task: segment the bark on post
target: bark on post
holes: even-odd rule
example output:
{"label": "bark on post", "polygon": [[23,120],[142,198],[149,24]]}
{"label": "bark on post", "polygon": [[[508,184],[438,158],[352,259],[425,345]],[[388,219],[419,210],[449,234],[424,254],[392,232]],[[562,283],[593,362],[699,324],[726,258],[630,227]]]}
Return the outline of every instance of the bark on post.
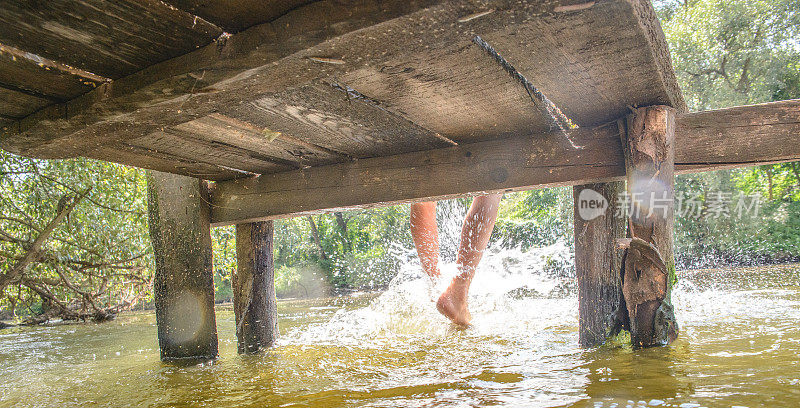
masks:
{"label": "bark on post", "polygon": [[622,253],[616,250],[616,240],[624,237],[626,221],[617,210],[617,198],[624,190],[624,182],[611,182],[577,186],[573,187],[574,201],[575,265],[578,283],[579,305],[579,342],[582,347],[595,347],[603,344],[608,337],[616,334],[623,325],[626,312],[622,295],[622,281],[620,273],[622,265]]}
{"label": "bark on post", "polygon": [[210,231],[210,208],[206,182],[195,178],[153,171],[148,173],[148,206],[150,235],[154,250],[156,265],[154,284],[155,303],[159,342],[162,360],[192,359],[214,359],[218,353],[218,345],[214,307],[214,291],[212,267],[212,253]]}
{"label": "bark on post", "polygon": [[630,321],[631,339],[635,348],[669,344],[677,337],[678,330],[670,300],[670,289],[675,278],[673,246],[674,212],[674,175],[675,109],[665,106],[635,108],[626,119],[625,134],[621,135],[626,164],[627,187],[631,202],[628,239],[620,242],[625,249],[623,265],[623,293]]}
{"label": "bark on post", "polygon": [[273,249],[273,221],[239,224],[236,228],[237,270],[232,279],[233,283],[234,307],[239,353],[254,353],[273,345],[278,335],[277,308],[274,280]]}

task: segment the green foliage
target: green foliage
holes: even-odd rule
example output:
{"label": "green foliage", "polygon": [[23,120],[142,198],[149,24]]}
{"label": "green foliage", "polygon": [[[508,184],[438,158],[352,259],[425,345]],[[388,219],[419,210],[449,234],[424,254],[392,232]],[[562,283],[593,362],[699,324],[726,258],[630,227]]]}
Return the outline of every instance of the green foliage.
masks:
{"label": "green foliage", "polygon": [[231,278],[236,268],[235,226],[227,226],[225,227],[212,228],[211,232],[212,240],[215,299],[216,302],[230,302],[233,298],[233,294],[231,282]]}
{"label": "green foliage", "polygon": [[524,249],[552,244],[560,239],[571,243],[573,238],[572,227],[572,187],[566,187],[555,188],[534,190],[506,195],[501,204],[493,238],[500,241],[507,247],[519,247]]}
{"label": "green foliage", "polygon": [[[800,97],[800,0],[725,1],[719,0],[665,0],[656,4],[671,51],[676,73],[690,108],[696,110],[719,108]],[[796,202],[800,199],[800,162],[681,176],[676,179],[676,194],[685,197],[696,197],[700,203],[698,213],[678,215],[676,221],[676,241],[679,267],[712,265],[718,262],[757,262],[800,258],[795,236],[800,232],[790,227],[797,224]],[[719,192],[736,197],[740,194],[755,196],[764,201],[758,215],[742,216],[736,213],[720,217],[712,216],[713,201]]]}
{"label": "green foliage", "polygon": [[671,49],[674,67],[690,108],[694,110],[701,110],[763,102],[778,96],[782,99],[790,96],[797,88],[797,63],[800,50],[797,40],[800,35],[800,0],[712,0],[674,1],[657,2],[663,28]]}
{"label": "green foliage", "polygon": [[0,306],[24,314],[37,314],[47,310],[40,309],[42,302],[63,317],[73,316],[80,311],[92,312],[103,309],[126,307],[139,301],[149,299],[152,274],[152,255],[147,230],[145,182],[142,172],[128,167],[86,159],[64,160],[35,160],[0,152],[0,250],[3,255],[0,259],[0,274],[7,274],[28,251],[32,242],[71,198],[91,189],[89,193],[47,239],[36,261],[6,287],[0,289]]}

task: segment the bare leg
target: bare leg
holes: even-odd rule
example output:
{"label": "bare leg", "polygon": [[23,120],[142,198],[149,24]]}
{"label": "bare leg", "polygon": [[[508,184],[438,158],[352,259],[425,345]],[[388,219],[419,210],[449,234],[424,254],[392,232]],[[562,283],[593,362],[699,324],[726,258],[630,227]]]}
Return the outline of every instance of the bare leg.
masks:
{"label": "bare leg", "polygon": [[502,194],[492,194],[475,198],[466,216],[462,229],[461,240],[457,260],[459,274],[453,280],[449,286],[437,301],[437,309],[456,324],[464,326],[468,325],[471,319],[467,303],[469,288],[477,267],[488,244],[497,216]]}
{"label": "bare leg", "polygon": [[423,270],[432,278],[437,278],[441,275],[438,268],[439,252],[439,245],[438,228],[436,220],[436,202],[424,202],[411,204],[410,217],[411,232]]}

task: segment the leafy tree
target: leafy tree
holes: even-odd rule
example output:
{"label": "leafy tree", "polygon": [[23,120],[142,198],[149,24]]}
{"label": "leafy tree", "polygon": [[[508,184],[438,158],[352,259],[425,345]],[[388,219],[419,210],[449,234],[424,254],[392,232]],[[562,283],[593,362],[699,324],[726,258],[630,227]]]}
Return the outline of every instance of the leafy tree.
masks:
{"label": "leafy tree", "polygon": [[663,27],[670,46],[674,67],[690,108],[694,110],[702,110],[764,102],[778,97],[782,99],[797,97],[797,64],[800,51],[797,40],[800,36],[800,0],[689,0],[685,1],[667,0],[657,3]]}
{"label": "leafy tree", "polygon": [[[694,110],[712,109],[800,97],[800,43],[796,40],[800,35],[800,0],[725,1],[715,0],[658,1],[657,6],[672,54],[674,67],[690,108]],[[719,262],[760,262],[774,260],[800,259],[800,250],[785,243],[795,241],[783,226],[796,224],[794,206],[800,196],[800,162],[681,176],[676,179],[676,193],[684,197],[694,197],[699,201],[700,212],[677,217],[678,263],[683,267],[712,265]],[[756,195],[765,201],[758,216],[741,217],[736,214],[714,218],[710,213],[715,193]]]}
{"label": "leafy tree", "polygon": [[31,320],[36,323],[51,318],[104,320],[150,296],[152,273],[152,259],[145,214],[145,182],[140,171],[129,167],[89,160],[34,160],[1,152],[0,157],[0,253],[0,305],[13,314],[37,316]]}

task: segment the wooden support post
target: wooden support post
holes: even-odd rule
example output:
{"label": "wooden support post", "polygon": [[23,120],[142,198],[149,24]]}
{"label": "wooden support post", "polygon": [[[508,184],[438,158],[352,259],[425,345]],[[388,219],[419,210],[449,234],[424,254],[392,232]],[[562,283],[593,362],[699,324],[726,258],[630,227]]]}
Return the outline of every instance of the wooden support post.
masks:
{"label": "wooden support post", "polygon": [[611,182],[582,185],[573,187],[574,201],[575,265],[578,283],[579,305],[579,342],[582,347],[594,347],[603,344],[608,337],[615,334],[624,323],[624,303],[622,295],[622,281],[620,272],[622,265],[622,253],[615,248],[617,240],[624,237],[626,221],[617,209],[618,198],[624,191],[624,182]]}
{"label": "wooden support post", "polygon": [[635,108],[626,119],[625,132],[621,132],[622,143],[626,166],[627,189],[630,196],[630,222],[627,239],[620,242],[625,250],[623,264],[623,293],[629,317],[632,343],[636,347],[644,347],[669,344],[678,336],[678,330],[670,300],[670,290],[675,277],[673,245],[674,209],[675,109],[665,106]]}
{"label": "wooden support post", "polygon": [[254,353],[273,345],[278,335],[277,314],[277,306],[274,281],[273,248],[273,221],[238,224],[236,230],[237,271],[233,277],[233,297],[239,353]]}
{"label": "wooden support post", "polygon": [[154,288],[155,303],[159,342],[162,360],[193,359],[214,359],[218,353],[218,345],[214,307],[214,291],[212,267],[212,253],[210,231],[210,208],[206,182],[195,178],[153,171],[148,173],[148,207],[150,235],[154,250],[156,265]]}

